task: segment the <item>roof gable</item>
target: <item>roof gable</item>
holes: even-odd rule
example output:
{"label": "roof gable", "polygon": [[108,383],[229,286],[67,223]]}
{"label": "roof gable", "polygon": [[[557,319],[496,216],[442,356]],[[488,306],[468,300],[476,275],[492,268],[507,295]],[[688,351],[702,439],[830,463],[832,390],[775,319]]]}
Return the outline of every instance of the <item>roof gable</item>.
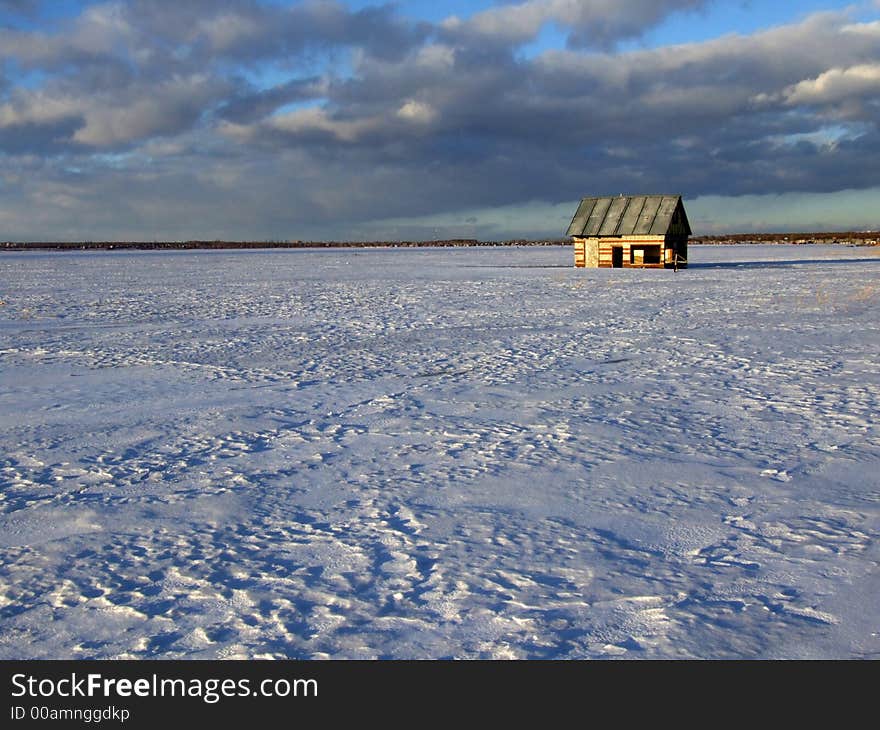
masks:
{"label": "roof gable", "polygon": [[680,195],[620,196],[593,197],[582,199],[567,231],[566,236],[588,236],[664,235],[668,234],[678,211],[678,221],[691,236],[691,230]]}

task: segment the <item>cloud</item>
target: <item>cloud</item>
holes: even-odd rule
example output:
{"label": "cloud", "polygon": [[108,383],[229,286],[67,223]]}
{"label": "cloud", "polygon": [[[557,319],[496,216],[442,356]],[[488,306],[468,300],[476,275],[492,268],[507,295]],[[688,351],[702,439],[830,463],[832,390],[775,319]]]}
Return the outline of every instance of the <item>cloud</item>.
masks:
{"label": "cloud", "polygon": [[285,6],[270,5],[252,0],[183,0],[170,5],[149,0],[135,0],[126,9],[126,15],[150,37],[173,43],[181,53],[202,64],[220,53],[224,58],[252,62],[261,59],[300,54],[310,50],[337,47],[357,47],[379,57],[398,58],[424,39],[427,26],[407,23],[397,16],[392,5],[369,6],[353,11],[337,0],[310,0]]}
{"label": "cloud", "polygon": [[552,23],[567,31],[569,44],[576,47],[611,47],[618,41],[639,36],[674,12],[696,9],[706,4],[706,0],[525,0],[511,4],[507,4],[478,13],[465,20],[452,15],[441,23],[441,31],[450,39],[494,41],[506,44],[521,44],[534,39],[545,25]]}
{"label": "cloud", "polygon": [[[556,235],[557,209],[586,194],[674,190],[691,197],[822,193],[875,186],[880,140],[878,121],[880,34],[876,21],[856,22],[847,13],[824,13],[750,35],[732,34],[698,42],[625,51],[614,44],[699,3],[626,0],[621,3],[548,0],[504,4],[436,27],[407,19],[389,5],[352,10],[337,1],[285,5],[233,0],[179,0],[172,4],[134,0],[88,4],[77,17],[29,29],[0,29],[5,84],[0,84],[1,211],[7,231],[39,230],[74,236],[70,221],[84,221],[80,237],[143,235],[354,238],[431,229],[496,236],[512,224],[532,234]],[[567,31],[570,45],[524,56],[517,49],[549,23]]]}
{"label": "cloud", "polygon": [[179,133],[191,127],[211,101],[221,98],[228,86],[223,82],[201,74],[187,77],[175,77],[153,84],[134,83],[112,93],[97,91],[85,96],[66,91],[18,91],[8,103],[0,105],[0,132],[7,132],[0,140],[0,149],[14,152],[24,147],[32,149],[41,139],[46,152],[55,147],[67,148],[78,145],[100,148],[117,146],[152,137]]}
{"label": "cloud", "polygon": [[74,142],[95,147],[107,147],[165,135],[172,135],[192,127],[209,103],[222,98],[227,87],[224,82],[199,74],[185,77],[173,77],[145,88],[137,84],[130,86],[123,98],[103,99],[103,103],[95,105],[93,98],[82,112],[86,124],[73,135]]}
{"label": "cloud", "polygon": [[307,147],[311,144],[320,145],[326,150],[328,144],[337,143],[353,147],[364,146],[387,150],[389,145],[400,144],[408,137],[421,134],[439,115],[431,104],[414,99],[406,99],[395,109],[386,109],[379,113],[368,115],[348,115],[333,113],[322,107],[310,106],[283,113],[274,114],[253,124],[227,123],[219,128],[224,135],[244,143],[254,143],[270,148],[279,144],[295,147]]}
{"label": "cloud", "polygon": [[427,103],[413,99],[408,99],[399,107],[396,113],[397,117],[404,120],[418,124],[429,124],[437,118],[437,112],[435,108]]}
{"label": "cloud", "polygon": [[7,150],[23,153],[38,152],[47,152],[53,149],[64,149],[73,135],[84,123],[80,108],[75,102],[68,98],[62,98],[40,92],[13,92],[11,98],[0,106],[0,151]]}
{"label": "cloud", "polygon": [[363,139],[380,126],[380,120],[372,117],[362,117],[355,120],[334,118],[323,109],[317,108],[308,108],[272,117],[265,125],[269,129],[274,130],[290,137],[309,139],[323,139],[327,137],[339,142],[354,142]]}
{"label": "cloud", "polygon": [[263,89],[256,89],[250,84],[233,92],[233,94],[218,107],[217,113],[220,118],[233,122],[240,123],[256,121],[269,116],[280,107],[297,102],[305,102],[321,99],[327,94],[327,80],[315,76],[304,78],[298,78]]}
{"label": "cloud", "polygon": [[845,68],[832,68],[811,79],[801,81],[785,89],[782,93],[785,103],[791,105],[823,105],[849,103],[869,97],[876,101],[880,96],[880,64],[874,64],[861,64]]}
{"label": "cloud", "polygon": [[123,7],[117,3],[85,7],[81,15],[66,24],[62,32],[53,33],[37,30],[0,29],[0,48],[3,56],[14,59],[24,67],[52,70],[65,67],[69,64],[83,64],[111,58],[115,52],[138,45],[137,30],[128,22]]}
{"label": "cloud", "polygon": [[423,41],[427,33],[427,25],[407,23],[396,15],[392,6],[367,7],[354,12],[336,0],[312,0],[287,6],[267,5],[256,0],[179,0],[173,3],[157,3],[153,0],[118,0],[86,6],[79,16],[62,24],[54,33],[43,30],[0,29],[0,46],[3,54],[33,68],[51,69],[110,59],[131,64],[150,72],[173,68],[176,72],[203,70],[205,66],[236,61],[253,63],[263,59],[291,58],[316,49],[343,48],[360,48],[377,57],[398,58]]}
{"label": "cloud", "polygon": [[76,104],[67,99],[61,99],[38,92],[29,94],[23,93],[17,94],[14,100],[0,106],[0,128],[15,127],[53,123],[61,119],[78,116],[78,109]]}

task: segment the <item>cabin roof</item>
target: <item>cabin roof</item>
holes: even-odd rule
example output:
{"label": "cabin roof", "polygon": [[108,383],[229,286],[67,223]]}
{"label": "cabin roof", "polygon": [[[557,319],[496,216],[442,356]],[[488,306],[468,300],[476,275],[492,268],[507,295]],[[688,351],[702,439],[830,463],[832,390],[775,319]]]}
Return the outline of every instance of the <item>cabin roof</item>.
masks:
{"label": "cabin roof", "polygon": [[680,208],[684,225],[689,236],[691,231],[680,195],[659,195],[588,197],[582,199],[567,231],[567,236],[590,236],[664,235],[668,232],[676,210]]}

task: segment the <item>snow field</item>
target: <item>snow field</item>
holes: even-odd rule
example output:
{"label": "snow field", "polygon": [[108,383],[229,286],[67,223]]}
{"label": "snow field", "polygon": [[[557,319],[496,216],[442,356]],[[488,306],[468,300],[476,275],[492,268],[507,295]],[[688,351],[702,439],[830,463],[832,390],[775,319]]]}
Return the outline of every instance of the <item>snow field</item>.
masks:
{"label": "snow field", "polygon": [[360,658],[875,657],[880,650],[878,554],[880,349],[880,257],[877,250],[828,246],[693,247],[687,271],[573,269],[570,247],[139,253],[6,253],[0,261],[0,658],[237,658],[268,657]]}

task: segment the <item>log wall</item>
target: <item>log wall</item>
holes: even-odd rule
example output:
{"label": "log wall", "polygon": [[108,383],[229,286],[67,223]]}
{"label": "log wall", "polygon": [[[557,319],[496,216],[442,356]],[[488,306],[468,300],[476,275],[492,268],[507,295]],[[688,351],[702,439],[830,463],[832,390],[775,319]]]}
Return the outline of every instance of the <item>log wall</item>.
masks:
{"label": "log wall", "polygon": [[[685,268],[687,255],[687,237],[671,235],[651,236],[589,237],[573,237],[575,266],[580,268],[613,267],[613,248],[621,248],[622,268],[673,268],[676,251],[678,254],[679,268]],[[659,247],[659,259],[654,262],[650,261],[652,252],[649,247]]]}

